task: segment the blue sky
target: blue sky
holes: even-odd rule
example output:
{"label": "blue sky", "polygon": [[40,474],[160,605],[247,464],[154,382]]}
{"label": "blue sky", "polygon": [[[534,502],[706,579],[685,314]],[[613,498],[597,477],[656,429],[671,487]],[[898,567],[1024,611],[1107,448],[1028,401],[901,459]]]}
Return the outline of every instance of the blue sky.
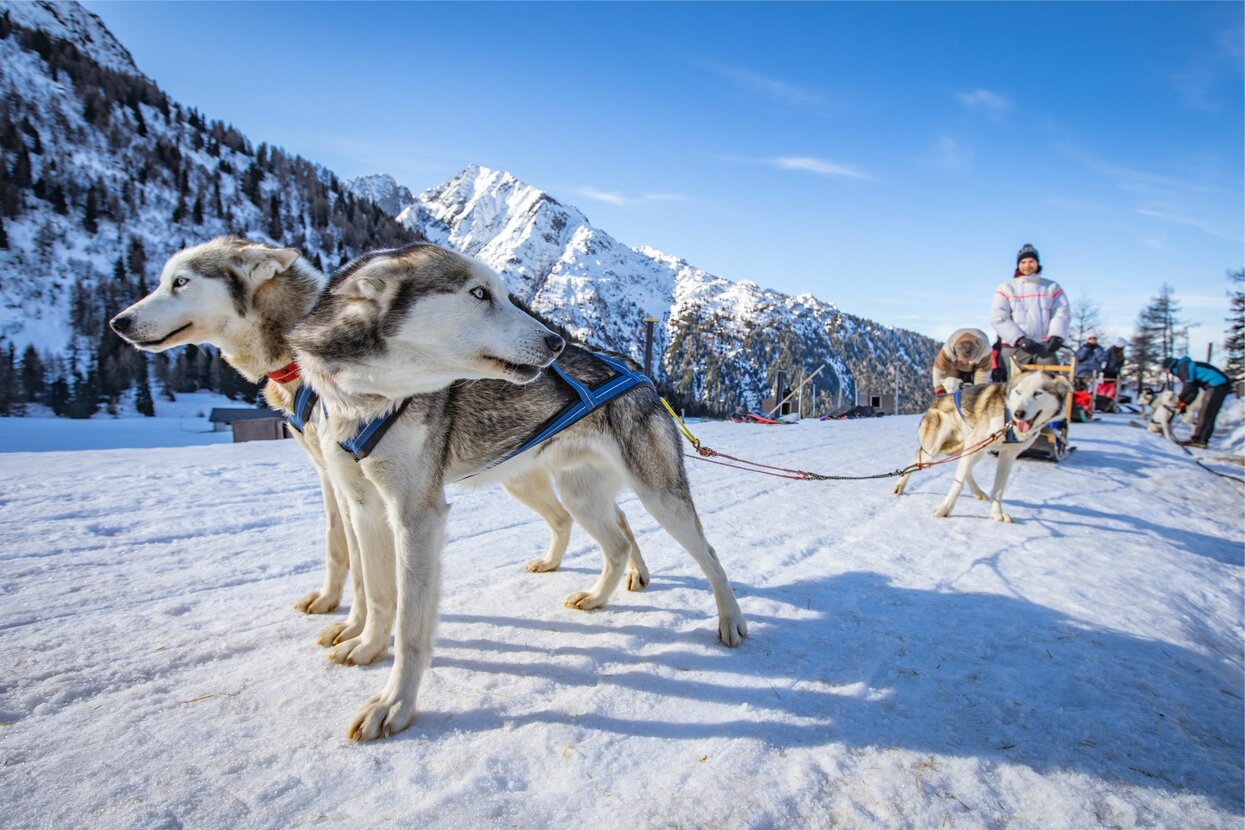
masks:
{"label": "blue sky", "polygon": [[790,292],[810,292],[850,312],[940,337],[966,324],[987,329],[991,293],[1011,273],[1017,248],[1029,241],[1041,251],[1046,275],[1061,282],[1074,300],[1088,294],[1103,307],[1109,336],[1130,334],[1138,311],[1165,281],[1174,287],[1190,321],[1195,356],[1222,339],[1227,308],[1225,271],[1245,265],[1245,53],[1241,3],[500,4],[172,3],[86,2],[133,53],[138,65],[176,99],[238,126],[254,141],[268,141],[326,165],[344,176],[386,171],[416,192],[445,180],[471,162],[503,169],[583,210],[594,224],[629,245],[652,245],[720,275]]}

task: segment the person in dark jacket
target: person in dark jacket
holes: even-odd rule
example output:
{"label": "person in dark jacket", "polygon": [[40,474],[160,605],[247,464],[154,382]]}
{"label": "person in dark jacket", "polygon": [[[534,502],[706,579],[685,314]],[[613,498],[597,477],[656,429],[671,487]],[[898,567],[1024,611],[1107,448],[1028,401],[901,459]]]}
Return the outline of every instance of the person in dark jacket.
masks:
{"label": "person in dark jacket", "polygon": [[1105,352],[1098,343],[1097,335],[1090,335],[1085,342],[1076,352],[1076,376],[1090,378],[1096,376],[1105,362]]}
{"label": "person in dark jacket", "polygon": [[1103,380],[1117,380],[1123,368],[1125,360],[1125,349],[1128,343],[1122,338],[1118,338],[1111,347],[1106,350],[1105,361],[1103,367]]}
{"label": "person in dark jacket", "polygon": [[1178,408],[1183,409],[1194,401],[1199,391],[1205,389],[1207,393],[1206,401],[1191,439],[1178,442],[1182,445],[1206,448],[1213,433],[1215,422],[1223,403],[1231,389],[1228,377],[1218,368],[1208,363],[1194,361],[1186,356],[1178,359],[1171,357],[1165,358],[1164,365],[1168,372],[1180,380],[1182,384],[1178,397]]}

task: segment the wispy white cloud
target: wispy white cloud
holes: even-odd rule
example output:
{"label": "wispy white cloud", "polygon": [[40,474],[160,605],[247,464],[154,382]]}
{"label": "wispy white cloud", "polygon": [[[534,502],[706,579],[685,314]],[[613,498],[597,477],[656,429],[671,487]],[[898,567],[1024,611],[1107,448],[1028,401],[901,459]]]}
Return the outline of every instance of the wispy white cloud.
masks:
{"label": "wispy white cloud", "polygon": [[828,103],[826,97],[820,92],[780,79],[769,76],[745,67],[715,62],[698,62],[699,67],[726,79],[738,88],[752,95],[781,106],[819,113],[824,111]]}
{"label": "wispy white cloud", "polygon": [[1157,209],[1146,207],[1139,207],[1134,210],[1139,215],[1174,224],[1195,228],[1218,238],[1234,242],[1245,242],[1245,238],[1238,233],[1232,233],[1224,230],[1204,220],[1174,213],[1164,209]]}
{"label": "wispy white cloud", "polygon": [[620,207],[632,207],[647,203],[668,202],[691,202],[690,198],[681,194],[655,192],[634,196],[621,193],[617,191],[607,191],[591,186],[582,186],[574,189],[575,194],[591,200],[609,204]]}
{"label": "wispy white cloud", "polygon": [[928,154],[917,161],[924,166],[942,170],[955,172],[967,169],[974,155],[974,151],[952,136],[940,136]]}
{"label": "wispy white cloud", "polygon": [[968,92],[956,93],[956,97],[964,107],[973,110],[981,111],[993,120],[1000,121],[1013,109],[1014,105],[1012,101],[1003,94],[982,88]]}
{"label": "wispy white cloud", "polygon": [[791,156],[785,156],[761,160],[762,162],[782,169],[807,172],[829,177],[848,178],[867,180],[872,180],[872,176],[861,170],[827,160],[813,157]]}

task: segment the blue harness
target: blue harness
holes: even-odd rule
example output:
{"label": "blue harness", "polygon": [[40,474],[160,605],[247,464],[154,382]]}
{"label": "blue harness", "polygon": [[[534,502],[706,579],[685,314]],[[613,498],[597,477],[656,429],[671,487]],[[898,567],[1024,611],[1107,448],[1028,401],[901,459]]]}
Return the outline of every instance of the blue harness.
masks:
{"label": "blue harness", "polygon": [[[411,399],[407,398],[395,410],[366,424],[350,439],[338,442],[340,447],[351,454],[357,462],[369,455],[384,434],[408,406]],[[305,384],[296,391],[292,412],[287,415],[287,423],[301,435],[314,412],[319,396],[309,385]]]}
{"label": "blue harness", "polygon": [[[1003,443],[1020,443],[1015,434],[1011,422],[1011,412],[1004,401],[1004,416],[1007,427],[1007,432]],[[967,420],[964,416],[962,409],[961,394],[961,389],[957,388],[953,395],[954,402],[958,413],[967,424]]]}
{"label": "blue harness", "polygon": [[521,446],[491,466],[496,466],[517,456],[563,431],[613,399],[640,385],[654,386],[652,380],[641,372],[632,370],[622,361],[594,352],[592,355],[612,369],[617,374],[591,390],[570,376],[555,362],[550,366],[558,377],[576,392],[580,400],[567,406],[533,437]]}
{"label": "blue harness", "polygon": [[[597,353],[590,353],[615,372],[613,376],[594,388],[589,388],[569,375],[555,362],[550,367],[557,376],[575,391],[579,399],[559,412],[529,440],[508,455],[489,465],[488,469],[509,460],[555,436],[615,398],[640,385],[653,385],[652,380],[639,371],[633,371],[622,361]],[[358,461],[368,457],[385,433],[406,409],[412,399],[407,398],[394,410],[366,424],[350,439],[339,442],[339,446]],[[288,424],[301,434],[314,411],[319,396],[305,383],[295,395],[293,410],[287,417]]]}
{"label": "blue harness", "polygon": [[309,384],[303,383],[295,394],[293,411],[287,415],[287,421],[293,429],[302,434],[308,421],[313,413],[318,396]]}

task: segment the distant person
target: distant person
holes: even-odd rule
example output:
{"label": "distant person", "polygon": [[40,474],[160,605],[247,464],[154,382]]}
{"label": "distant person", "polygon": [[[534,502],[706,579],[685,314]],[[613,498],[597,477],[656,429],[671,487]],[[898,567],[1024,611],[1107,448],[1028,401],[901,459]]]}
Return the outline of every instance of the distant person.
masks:
{"label": "distant person", "polygon": [[991,321],[1003,344],[999,364],[1010,373],[1010,358],[1023,366],[1040,360],[1055,359],[1067,336],[1070,322],[1070,308],[1066,294],[1058,284],[1041,276],[1042,268],[1037,250],[1031,244],[1025,244],[1017,254],[1017,263],[1013,278],[999,286],[993,297]]}
{"label": "distant person", "polygon": [[992,349],[987,335],[977,328],[962,328],[953,333],[937,354],[931,371],[935,395],[952,394],[963,384],[981,384],[990,382]]}
{"label": "distant person", "polygon": [[1164,365],[1166,370],[1180,380],[1182,384],[1177,400],[1178,408],[1182,410],[1194,401],[1199,391],[1206,390],[1206,399],[1192,437],[1178,444],[1206,449],[1213,433],[1215,422],[1223,403],[1231,389],[1231,383],[1225,373],[1211,364],[1192,360],[1186,356],[1178,359],[1171,357],[1165,358]]}
{"label": "distant person", "polygon": [[1076,352],[1076,368],[1075,373],[1076,377],[1092,378],[1097,375],[1105,363],[1106,353],[1098,343],[1097,335],[1090,335]]}
{"label": "distant person", "polygon": [[1124,367],[1125,357],[1126,340],[1122,337],[1116,339],[1111,347],[1106,350],[1102,371],[1104,380],[1117,380]]}

